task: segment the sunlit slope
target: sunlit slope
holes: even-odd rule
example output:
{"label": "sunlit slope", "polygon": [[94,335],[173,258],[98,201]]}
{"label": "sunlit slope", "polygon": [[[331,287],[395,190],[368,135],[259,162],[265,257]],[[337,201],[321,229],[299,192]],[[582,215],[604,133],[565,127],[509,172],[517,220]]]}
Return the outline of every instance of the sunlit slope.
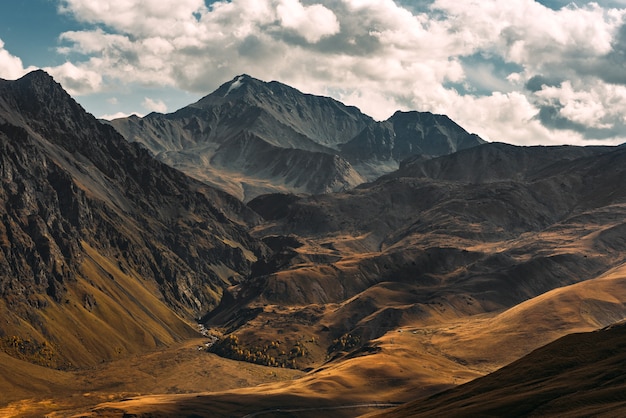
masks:
{"label": "sunlit slope", "polygon": [[173,312],[159,297],[158,289],[148,281],[142,280],[137,273],[125,274],[109,260],[99,254],[92,248],[84,244],[86,254],[78,276],[69,286],[63,301],[59,305],[48,299],[48,306],[32,314],[30,321],[36,323],[34,327],[7,308],[6,303],[2,301],[5,324],[2,345],[4,350],[17,357],[39,364],[67,369],[97,364],[103,359],[110,359],[170,345],[176,341],[198,336],[197,330]]}
{"label": "sunlit slope", "polygon": [[[572,332],[590,331],[626,315],[626,267],[622,266],[593,279],[549,292],[503,312],[453,318],[449,316],[432,314],[427,325],[409,316],[400,328],[389,332],[355,353],[339,353],[336,360],[314,370],[298,380],[225,393],[201,394],[197,396],[167,396],[143,397],[119,403],[104,405],[93,410],[89,416],[121,416],[125,413],[140,414],[196,414],[200,416],[212,416],[212,414],[243,415],[266,410],[283,409],[300,409],[299,416],[315,416],[324,408],[343,405],[355,405],[353,409],[333,411],[334,416],[353,416],[368,412],[366,407],[360,408],[355,406],[374,403],[405,402],[465,383],[494,371],[543,345]],[[385,291],[377,294],[381,304],[385,304]],[[455,413],[451,408],[445,413]]]}
{"label": "sunlit slope", "polygon": [[68,417],[78,415],[103,402],[123,399],[144,394],[179,394],[211,391],[216,392],[238,388],[255,386],[262,383],[290,380],[303,374],[295,370],[271,368],[224,359],[197,349],[205,343],[207,339],[192,339],[168,348],[161,348],[155,351],[128,356],[78,371],[55,371],[6,356],[0,357],[0,371],[6,373],[0,383],[3,395],[3,402],[0,406],[0,416],[39,417]]}

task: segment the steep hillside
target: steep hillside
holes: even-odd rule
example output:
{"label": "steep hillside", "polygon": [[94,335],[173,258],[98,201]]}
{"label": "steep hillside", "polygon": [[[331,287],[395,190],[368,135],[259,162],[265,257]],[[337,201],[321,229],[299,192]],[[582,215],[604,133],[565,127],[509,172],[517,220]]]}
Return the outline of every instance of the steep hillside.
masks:
{"label": "steep hillside", "polygon": [[223,189],[246,201],[267,192],[285,192],[314,194],[346,190],[397,168],[400,160],[415,154],[442,155],[484,143],[478,136],[469,134],[445,116],[415,112],[397,113],[385,122],[376,122],[353,107],[346,106],[330,98],[307,94],[275,81],[267,83],[242,74],[195,103],[168,115],[152,113],[143,118],[130,117],[109,122],[130,141],[142,143],[159,159],[202,181]]}
{"label": "steep hillside", "polygon": [[193,180],[155,160],[144,150],[127,142],[111,127],[100,123],[85,111],[47,74],[38,70],[15,81],[0,80],[0,156],[2,175],[0,194],[0,306],[4,318],[0,327],[0,348],[14,355],[37,363],[61,367],[89,364],[124,353],[144,350],[197,334],[186,323],[218,304],[223,288],[233,284],[249,273],[252,264],[265,253],[265,247],[249,236],[247,230],[259,218],[234,198]]}

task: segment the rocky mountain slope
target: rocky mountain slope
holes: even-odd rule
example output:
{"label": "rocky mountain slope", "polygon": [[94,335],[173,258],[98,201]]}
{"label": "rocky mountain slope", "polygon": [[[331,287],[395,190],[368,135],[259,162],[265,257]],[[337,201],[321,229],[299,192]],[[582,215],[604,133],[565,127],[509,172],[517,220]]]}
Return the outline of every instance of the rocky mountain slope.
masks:
{"label": "rocky mountain slope", "polygon": [[126,352],[140,351],[196,334],[185,322],[204,313],[219,302],[223,288],[232,285],[248,274],[253,263],[266,252],[265,246],[248,235],[248,228],[259,221],[259,217],[232,197],[189,178],[152,158],[147,151],[127,142],[112,127],[102,124],[86,112],[46,73],[37,70],[16,81],[0,80],[0,156],[2,175],[0,198],[0,307],[3,320],[0,326],[0,346],[16,355],[36,362],[60,366],[88,364]]}
{"label": "rocky mountain slope", "polygon": [[246,201],[264,193],[280,191],[285,192],[315,194],[346,190],[396,168],[400,160],[412,155],[439,156],[484,143],[478,136],[469,134],[446,116],[415,112],[398,112],[385,122],[377,122],[354,107],[346,106],[330,98],[305,94],[278,82],[264,82],[242,74],[197,102],[168,115],[152,113],[143,118],[133,116],[109,122],[130,141],[142,143],[159,159],[198,179],[221,188]]}

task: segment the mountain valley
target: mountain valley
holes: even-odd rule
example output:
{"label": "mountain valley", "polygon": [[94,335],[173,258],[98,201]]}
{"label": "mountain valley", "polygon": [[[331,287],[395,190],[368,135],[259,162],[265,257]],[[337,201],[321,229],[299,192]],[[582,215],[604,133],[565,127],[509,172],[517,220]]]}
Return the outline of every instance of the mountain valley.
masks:
{"label": "mountain valley", "polygon": [[626,292],[626,147],[523,147],[483,141],[443,115],[400,111],[381,123],[333,99],[305,94],[278,82],[267,83],[242,74],[197,102],[174,113],[101,121],[88,114],[47,74],[38,70],[16,81],[0,80],[0,216],[0,392],[0,415],[61,417],[260,416],[318,416],[328,410],[335,416],[459,416],[477,414],[559,415],[610,414],[624,411],[622,359]]}

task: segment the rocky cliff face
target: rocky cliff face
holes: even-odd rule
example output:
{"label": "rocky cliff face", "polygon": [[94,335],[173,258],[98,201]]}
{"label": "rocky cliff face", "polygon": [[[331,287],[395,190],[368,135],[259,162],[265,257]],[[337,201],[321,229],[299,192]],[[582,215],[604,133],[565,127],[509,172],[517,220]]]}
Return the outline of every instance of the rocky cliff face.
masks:
{"label": "rocky cliff face", "polygon": [[53,164],[35,146],[25,130],[4,124],[0,128],[0,144],[2,168],[2,187],[0,191],[0,201],[4,202],[0,210],[3,221],[0,226],[2,276],[0,291],[3,296],[17,303],[25,302],[33,307],[39,305],[37,295],[46,294],[58,302],[63,297],[65,284],[72,276],[72,270],[76,270],[81,258],[80,238],[76,227],[84,216],[79,206],[84,196],[79,196],[68,175]]}
{"label": "rocky cliff face", "polygon": [[[22,332],[26,322],[36,330],[33,335],[40,340],[50,339],[62,347],[66,338],[48,335],[42,315],[49,310],[67,315],[67,307],[76,303],[87,310],[108,308],[99,318],[118,312],[118,320],[132,323],[133,319],[125,317],[138,307],[122,306],[138,296],[136,286],[148,291],[146,298],[155,298],[155,305],[142,308],[149,311],[157,341],[166,341],[185,332],[171,314],[156,314],[155,309],[163,303],[183,317],[192,318],[203,314],[219,301],[222,290],[248,274],[253,263],[264,255],[265,247],[249,236],[247,230],[259,217],[232,197],[193,180],[152,158],[147,151],[126,141],[112,127],[102,124],[86,112],[47,74],[38,70],[16,81],[0,80],[0,157],[2,177],[0,188],[0,303],[14,319],[0,325],[0,336]],[[157,324],[170,320],[166,327]],[[135,338],[127,334],[122,340]],[[93,289],[98,280],[105,280]]]}
{"label": "rocky cliff face", "polygon": [[[354,107],[346,106],[330,98],[305,94],[278,82],[266,83],[243,74],[223,85],[219,89],[195,103],[171,114],[150,114],[144,118],[132,117],[114,120],[110,123],[130,141],[142,143],[161,160],[198,179],[226,190],[246,201],[266,192],[290,192],[314,194],[348,189],[396,169],[400,160],[414,154],[442,155],[483,143],[477,136],[469,134],[445,116],[417,112],[397,113],[386,122],[377,122]],[[305,160],[310,160],[309,164],[300,164]]]}

